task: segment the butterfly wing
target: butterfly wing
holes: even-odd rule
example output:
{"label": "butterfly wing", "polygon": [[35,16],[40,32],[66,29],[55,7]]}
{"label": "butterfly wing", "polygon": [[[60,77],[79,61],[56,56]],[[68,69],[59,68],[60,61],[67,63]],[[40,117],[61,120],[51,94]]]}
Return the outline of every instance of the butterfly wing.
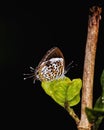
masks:
{"label": "butterfly wing", "polygon": [[[54,47],[52,48],[46,52],[46,53],[41,60],[38,65],[39,66],[44,62],[50,60],[52,58],[63,58],[64,59],[63,53],[61,51],[58,47]],[[65,60],[64,62],[64,67],[65,65]]]}
{"label": "butterfly wing", "polygon": [[[58,47],[54,47],[52,48],[46,52],[46,53],[41,60],[35,70],[35,72],[34,81],[36,79],[40,80],[44,80],[42,79],[44,74],[45,76],[46,74],[46,72],[49,73],[45,70],[45,72],[41,72],[44,71],[41,69],[45,66],[48,70],[48,63],[49,65],[53,62],[51,61],[53,58],[57,58],[61,59],[59,58],[63,59],[61,65],[62,63],[63,69],[61,70],[64,70],[65,64],[65,62],[63,54],[59,48]],[[59,62],[61,62],[60,60]]]}

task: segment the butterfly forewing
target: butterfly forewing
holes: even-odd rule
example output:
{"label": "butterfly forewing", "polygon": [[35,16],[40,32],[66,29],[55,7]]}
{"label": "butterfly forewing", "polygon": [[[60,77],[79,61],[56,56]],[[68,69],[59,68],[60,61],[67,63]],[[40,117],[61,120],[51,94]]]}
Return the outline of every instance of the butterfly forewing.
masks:
{"label": "butterfly forewing", "polygon": [[[39,65],[45,61],[47,61],[51,59],[52,58],[63,58],[64,59],[63,53],[61,51],[58,47],[54,47],[52,48],[49,50],[48,50],[39,63],[38,67],[39,66],[41,66]],[[65,63],[64,64],[65,66]]]}

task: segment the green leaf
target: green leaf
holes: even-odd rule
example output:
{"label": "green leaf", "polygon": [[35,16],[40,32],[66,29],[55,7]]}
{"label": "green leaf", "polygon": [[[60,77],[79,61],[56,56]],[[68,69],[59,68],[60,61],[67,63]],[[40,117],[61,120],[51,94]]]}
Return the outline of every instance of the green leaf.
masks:
{"label": "green leaf", "polygon": [[85,109],[87,116],[88,119],[90,123],[94,123],[93,128],[93,130],[97,130],[99,127],[99,126],[101,123],[104,117],[104,69],[103,72],[102,72],[100,80],[102,89],[102,94],[101,95],[97,100],[95,104],[93,109],[87,108]]}
{"label": "green leaf", "polygon": [[100,81],[102,88],[102,94],[101,95],[97,100],[94,107],[94,110],[96,110],[104,112],[104,69],[101,75]]}
{"label": "green leaf", "polygon": [[104,99],[104,69],[103,72],[102,72],[100,80],[102,89],[102,96]]}
{"label": "green leaf", "polygon": [[42,87],[46,93],[47,94],[52,97],[53,100],[54,98],[54,102],[55,101],[60,105],[63,107],[64,107],[66,102],[68,102],[68,105],[73,106],[79,103],[80,101],[80,92],[82,84],[82,83],[81,79],[75,79],[71,81],[68,77],[64,77],[63,79],[60,79],[49,82],[42,82]]}
{"label": "green leaf", "polygon": [[104,100],[101,95],[97,100],[94,107],[94,110],[96,110],[100,111],[104,113]]}
{"label": "green leaf", "polygon": [[95,111],[92,109],[86,107],[85,109],[87,116],[88,120],[90,123],[94,123],[97,119],[98,118],[97,115],[96,111]]}
{"label": "green leaf", "polygon": [[80,101],[80,94],[79,94],[75,96],[72,100],[68,101],[68,105],[71,106],[69,107],[77,105]]}
{"label": "green leaf", "polygon": [[104,87],[104,71],[103,69],[101,76],[101,86]]}
{"label": "green leaf", "polygon": [[98,119],[100,117],[104,116],[104,112],[97,110],[91,109],[86,107],[85,112],[86,110],[87,117],[90,123],[95,123]]}
{"label": "green leaf", "polygon": [[73,106],[79,103],[80,101],[80,91],[82,86],[82,82],[81,79],[73,79],[71,83],[70,84],[70,85],[67,90],[66,100],[67,100],[70,106]]}
{"label": "green leaf", "polygon": [[97,120],[94,124],[93,126],[93,130],[98,130],[99,126],[104,118],[104,116],[99,116]]}

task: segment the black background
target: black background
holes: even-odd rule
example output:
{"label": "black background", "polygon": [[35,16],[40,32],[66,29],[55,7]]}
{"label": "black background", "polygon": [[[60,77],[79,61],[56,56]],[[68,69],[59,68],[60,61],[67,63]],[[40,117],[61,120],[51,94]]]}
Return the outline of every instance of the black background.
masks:
{"label": "black background", "polygon": [[[67,64],[73,60],[78,66],[73,69],[73,67],[66,75],[71,78],[82,78],[83,71],[84,53],[86,43],[87,31],[88,18],[89,8],[94,5],[98,5],[102,7],[102,18],[100,22],[99,34],[97,50],[96,57],[95,75],[94,86],[94,102],[100,94],[101,90],[99,81],[101,73],[104,67],[104,37],[104,10],[103,3],[97,3],[90,1],[75,1],[67,3],[45,2],[34,3],[34,1],[19,1],[5,2],[1,4],[0,13],[0,121],[0,127],[14,129],[42,129],[60,129],[68,129],[75,130],[76,126],[74,121],[62,107],[57,104],[47,95],[41,87],[41,84],[38,80],[34,85],[32,79],[29,79],[25,81],[23,79],[23,73],[29,73],[29,66],[36,67],[43,56],[50,48],[55,46],[59,47],[62,51],[64,55],[66,63]],[[74,107],[76,112],[80,117],[80,103]],[[99,129],[104,128],[104,123],[102,123]]]}

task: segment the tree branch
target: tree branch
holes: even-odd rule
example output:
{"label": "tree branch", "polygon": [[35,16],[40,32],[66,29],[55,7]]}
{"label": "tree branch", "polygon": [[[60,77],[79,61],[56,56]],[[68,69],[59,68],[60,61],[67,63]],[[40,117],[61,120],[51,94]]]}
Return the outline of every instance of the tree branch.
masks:
{"label": "tree branch", "polygon": [[92,108],[93,96],[93,83],[94,73],[95,59],[97,44],[98,35],[99,25],[99,21],[101,18],[100,14],[101,12],[101,8],[99,7],[95,7],[95,6],[91,8],[90,11],[88,25],[88,31],[86,44],[85,57],[84,63],[83,78],[82,96],[81,107],[81,118],[80,122],[78,126],[78,130],[91,130],[91,124],[88,122],[87,117],[85,112],[85,108],[87,107]]}

